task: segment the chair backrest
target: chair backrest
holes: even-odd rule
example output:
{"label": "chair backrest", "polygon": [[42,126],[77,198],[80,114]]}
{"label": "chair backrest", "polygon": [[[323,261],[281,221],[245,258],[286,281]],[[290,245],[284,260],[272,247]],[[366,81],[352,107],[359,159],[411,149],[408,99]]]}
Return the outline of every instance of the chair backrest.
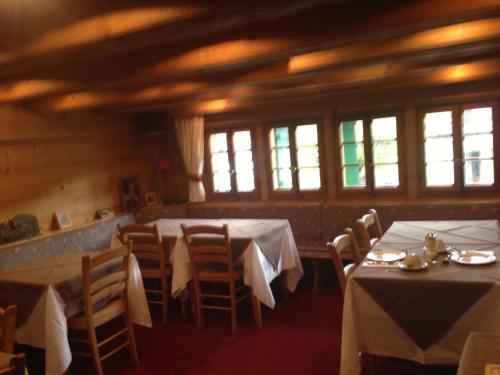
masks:
{"label": "chair backrest", "polygon": [[124,243],[129,243],[130,240],[133,240],[133,244],[132,251],[138,260],[140,265],[145,261],[148,262],[148,267],[151,268],[151,263],[156,264],[160,270],[165,270],[166,259],[165,256],[165,250],[162,243],[162,237],[159,228],[156,224],[152,225],[135,224],[129,225],[123,225],[118,224],[118,228],[120,233],[120,240]]}
{"label": "chair backrest", "polygon": [[11,305],[4,309],[0,307],[0,325],[1,329],[0,336],[0,351],[7,353],[13,353],[14,336],[16,321],[17,306]]}
{"label": "chair backrest", "polygon": [[125,309],[128,305],[127,296],[129,265],[129,259],[133,242],[129,240],[129,244],[124,246],[105,251],[95,256],[84,256],[82,259],[82,271],[83,291],[84,309],[88,327],[93,327],[93,321],[92,317],[95,310],[99,310],[104,305],[112,299],[121,299]]}
{"label": "chair backrest", "polygon": [[[369,209],[368,214],[363,215],[360,219],[356,220],[356,224],[360,235],[361,242],[361,246],[366,250],[370,250],[374,243],[378,241],[383,234],[379,219],[377,213],[375,209]],[[374,237],[370,237],[370,231],[373,231]]]}
{"label": "chair backrest", "polygon": [[195,278],[200,264],[208,264],[223,265],[226,271],[231,274],[234,272],[233,259],[231,247],[231,241],[229,236],[227,223],[220,227],[207,225],[186,226],[185,224],[180,224],[184,235],[184,239],[187,245],[189,251],[191,263],[193,268],[193,275]]}
{"label": "chair backrest", "polygon": [[[11,357],[9,364],[7,368],[0,369],[0,375],[25,375],[25,355],[26,354],[20,353],[16,355]],[[7,354],[4,354],[0,353],[0,356],[5,355]]]}
{"label": "chair backrest", "polygon": [[[344,251],[349,250],[351,253],[354,265],[359,265],[361,258],[360,254],[353,231],[349,228],[346,228],[344,234],[338,236],[331,242],[327,244],[330,250],[331,255],[335,270],[342,294],[344,295],[349,275],[354,270],[355,266],[347,267],[343,266],[341,253]],[[349,273],[345,273],[347,269]]]}

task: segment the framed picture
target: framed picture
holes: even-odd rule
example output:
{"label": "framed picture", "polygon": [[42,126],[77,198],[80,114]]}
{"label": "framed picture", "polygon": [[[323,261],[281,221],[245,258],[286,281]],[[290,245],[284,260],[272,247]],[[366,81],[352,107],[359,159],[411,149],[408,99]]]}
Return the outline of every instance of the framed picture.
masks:
{"label": "framed picture", "polygon": [[138,176],[133,176],[120,179],[120,190],[121,196],[122,210],[127,211],[132,211],[142,206],[142,202]]}
{"label": "framed picture", "polygon": [[95,217],[97,219],[104,219],[113,216],[113,212],[111,209],[107,208],[102,208],[104,209],[100,209],[96,210]]}
{"label": "framed picture", "polygon": [[65,211],[60,211],[62,212],[58,212],[54,213],[54,217],[57,229],[63,229],[71,226],[72,224],[69,216],[67,212]]}
{"label": "framed picture", "polygon": [[146,206],[158,205],[158,199],[156,193],[157,192],[146,192],[144,195]]}

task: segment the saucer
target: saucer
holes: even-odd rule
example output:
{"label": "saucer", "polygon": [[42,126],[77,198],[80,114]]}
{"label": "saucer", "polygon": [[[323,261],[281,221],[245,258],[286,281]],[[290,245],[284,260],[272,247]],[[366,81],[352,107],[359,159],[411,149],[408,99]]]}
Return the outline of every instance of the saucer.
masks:
{"label": "saucer", "polygon": [[428,268],[429,264],[428,262],[423,262],[421,266],[408,266],[401,262],[400,264],[399,262],[399,267],[401,270],[410,271],[420,271],[424,270]]}

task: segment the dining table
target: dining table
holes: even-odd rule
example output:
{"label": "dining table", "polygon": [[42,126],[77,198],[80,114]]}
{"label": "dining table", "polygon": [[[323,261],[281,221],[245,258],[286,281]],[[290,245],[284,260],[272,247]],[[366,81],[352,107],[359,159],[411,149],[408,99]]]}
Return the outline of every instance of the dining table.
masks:
{"label": "dining table", "polygon": [[[15,337],[17,343],[45,349],[45,373],[49,375],[60,375],[66,372],[72,360],[72,356],[68,340],[67,319],[83,311],[82,294],[82,258],[86,255],[92,256],[99,253],[94,251],[72,251],[68,250],[52,255],[48,255],[21,265],[0,270],[0,306],[14,305],[18,307]],[[152,327],[152,323],[141,274],[137,260],[132,253],[129,264],[128,295],[129,301],[133,301],[129,307],[133,322],[148,327]],[[97,272],[113,272],[118,265],[111,262]]]}
{"label": "dining table", "polygon": [[[409,270],[403,262],[373,262],[365,259],[352,274],[348,281],[344,299],[342,331],[341,366],[341,375],[359,374],[361,370],[360,353],[405,359],[428,365],[458,365],[467,338],[472,331],[500,333],[500,264],[494,259],[500,257],[500,225],[498,220],[448,220],[444,221],[395,221],[370,251],[398,251],[425,259],[425,239],[431,233],[444,242],[446,253],[429,260],[428,265],[420,270]],[[483,265],[468,264],[460,254],[475,254],[479,259],[491,259]]]}
{"label": "dining table", "polygon": [[182,233],[181,224],[189,226],[198,225],[208,225],[221,226],[227,223],[233,250],[233,259],[243,266],[244,277],[243,282],[252,289],[253,295],[262,303],[270,308],[274,308],[276,302],[270,285],[273,280],[284,273],[284,284],[289,291],[294,292],[303,274],[302,264],[297,249],[291,228],[288,220],[272,219],[184,219],[159,219],[148,224],[157,225],[165,243],[169,244],[167,251],[172,267],[172,296],[178,296],[186,289],[192,277],[189,252]]}

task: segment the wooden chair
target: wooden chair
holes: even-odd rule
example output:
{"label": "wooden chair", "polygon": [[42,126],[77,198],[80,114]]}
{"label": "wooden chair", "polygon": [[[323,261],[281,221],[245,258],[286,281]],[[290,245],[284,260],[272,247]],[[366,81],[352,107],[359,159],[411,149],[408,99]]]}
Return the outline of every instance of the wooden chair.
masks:
{"label": "wooden chair", "polygon": [[[5,368],[0,369],[0,375],[24,375],[25,373],[25,354],[21,353],[13,356],[10,360],[9,365]],[[0,357],[5,354],[0,353]]]}
{"label": "wooden chair", "polygon": [[[356,220],[356,224],[360,235],[361,242],[361,246],[364,251],[368,252],[378,240],[382,237],[383,233],[377,213],[375,209],[369,209],[368,214],[363,215],[361,219]],[[375,236],[373,237],[370,236],[370,230],[373,230]]]}
{"label": "wooden chair", "polygon": [[[258,329],[261,329],[261,321],[260,302],[243,283],[243,268],[234,266],[231,244],[227,224],[221,227],[213,226],[194,226],[188,227],[181,223],[185,241],[189,250],[195,295],[196,323],[200,330],[203,326],[203,310],[207,309],[214,310],[223,310],[231,312],[231,325],[233,334],[237,332],[237,304],[251,295],[254,317]],[[203,292],[201,283],[225,283],[229,285],[229,294],[221,294],[221,292]],[[213,303],[221,300],[229,301],[229,306]]]}
{"label": "wooden chair", "polygon": [[[129,245],[105,251],[98,255],[92,257],[84,256],[82,260],[82,272],[84,312],[69,319],[68,326],[71,331],[86,331],[86,337],[69,337],[70,343],[77,345],[89,345],[90,352],[73,351],[73,354],[88,357],[92,357],[95,370],[98,375],[103,375],[102,361],[119,351],[128,347],[133,365],[139,367],[139,362],[133,328],[129,310],[129,303],[127,295],[129,268],[129,257],[131,252],[132,242]],[[121,316],[125,327],[118,327],[117,331],[100,340],[97,337],[96,329]],[[114,267],[115,263],[117,269],[110,273],[103,273],[103,267]],[[107,352],[101,355],[101,351],[103,346],[107,347]],[[125,336],[123,342],[118,342],[119,338]],[[109,348],[113,344],[117,345],[113,348]]]}
{"label": "wooden chair", "polygon": [[0,344],[0,351],[6,353],[13,353],[14,343],[14,337],[16,321],[17,306],[11,305],[4,309],[0,307],[0,325],[1,329]]}
{"label": "wooden chair", "polygon": [[[349,228],[345,228],[345,233],[336,237],[333,241],[328,243],[328,245],[335,270],[342,294],[344,295],[347,284],[347,279],[354,270],[361,262],[361,257],[353,231]],[[342,262],[342,251],[350,250],[353,262],[344,266]]]}
{"label": "wooden chair", "polygon": [[[129,240],[133,240],[133,246],[132,251],[138,260],[143,279],[155,280],[159,281],[159,288],[155,288],[155,285],[145,285],[148,304],[162,305],[162,318],[163,324],[167,324],[168,320],[168,303],[171,287],[172,266],[167,262],[161,235],[158,227],[156,224],[152,226],[148,225],[135,224],[122,226],[118,224],[121,242],[127,243]],[[183,311],[184,316],[184,304],[182,304]]]}

